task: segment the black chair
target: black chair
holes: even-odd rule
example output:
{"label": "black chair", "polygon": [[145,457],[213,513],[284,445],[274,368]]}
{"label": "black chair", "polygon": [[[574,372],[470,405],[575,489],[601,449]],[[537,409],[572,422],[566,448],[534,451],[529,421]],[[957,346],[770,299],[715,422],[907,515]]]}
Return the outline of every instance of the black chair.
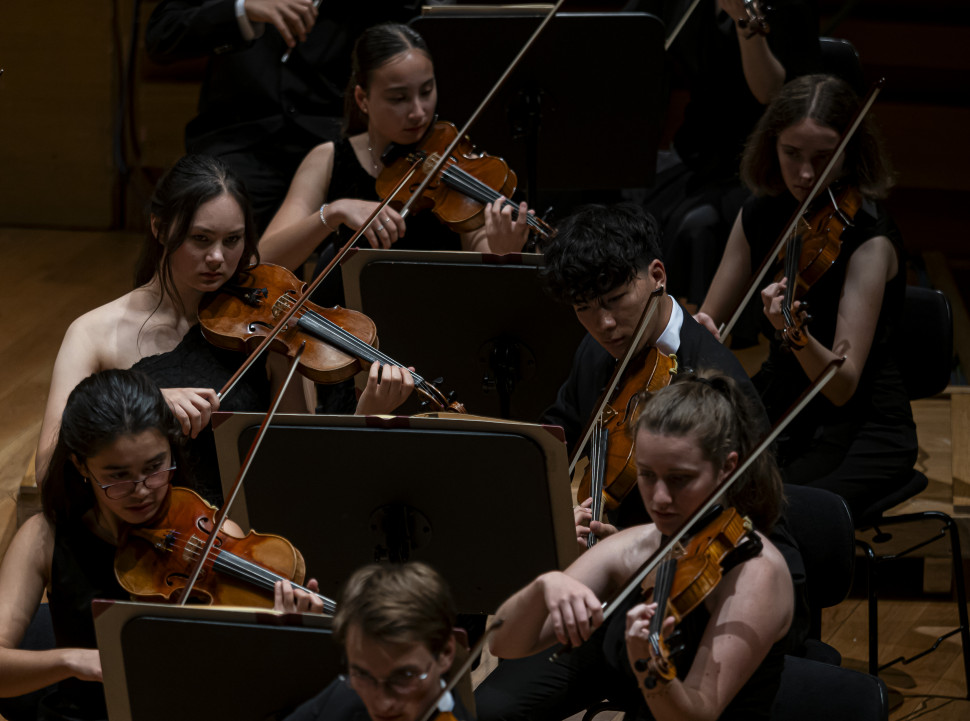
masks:
{"label": "black chair", "polygon": [[[942,511],[928,511],[894,516],[886,515],[892,508],[923,491],[928,485],[927,477],[915,468],[907,483],[862,511],[856,521],[859,530],[872,529],[874,533],[871,544],[862,540],[857,541],[865,560],[867,583],[869,636],[869,672],[874,675],[880,670],[901,661],[908,663],[935,649],[942,640],[957,633],[961,636],[965,675],[970,699],[970,634],[963,564],[958,528],[950,516]],[[878,569],[885,563],[905,556],[947,535],[950,540],[960,626],[937,639],[931,648],[908,659],[898,658],[880,667],[878,660]],[[903,376],[908,395],[911,400],[933,396],[941,392],[949,383],[953,352],[952,312],[946,297],[939,291],[910,286],[906,290],[906,296],[895,355]],[[893,538],[884,528],[888,526],[922,521],[939,522],[939,528],[935,534],[899,552],[880,555],[875,552],[872,544],[884,544]]]}
{"label": "black chair", "polygon": [[805,486],[788,485],[785,490],[788,500],[787,525],[801,552],[806,574],[805,588],[810,614],[809,636],[806,645],[806,657],[840,666],[841,656],[837,650],[821,641],[821,625],[822,609],[838,605],[848,596],[853,580],[855,553],[855,530],[851,514],[843,498],[829,491]]}
{"label": "black chair", "polygon": [[771,714],[772,721],[865,721],[887,721],[889,708],[887,689],[882,680],[869,674],[798,657],[785,656],[781,684],[775,699]]}
{"label": "black chair", "polygon": [[861,96],[866,93],[867,87],[861,62],[855,47],[847,40],[836,38],[820,37],[820,59],[822,72],[839,77],[851,86],[856,93]]}

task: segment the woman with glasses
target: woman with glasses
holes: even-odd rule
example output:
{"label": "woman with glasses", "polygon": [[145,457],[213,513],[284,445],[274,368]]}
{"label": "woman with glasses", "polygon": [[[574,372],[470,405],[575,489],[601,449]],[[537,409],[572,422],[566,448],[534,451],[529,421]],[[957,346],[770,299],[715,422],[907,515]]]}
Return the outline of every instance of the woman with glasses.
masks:
{"label": "woman with glasses", "polygon": [[[148,523],[162,510],[172,484],[182,482],[181,429],[161,392],[146,375],[128,370],[108,370],[83,379],[67,399],[47,476],[41,486],[43,513],[29,518],[14,536],[0,570],[0,697],[18,696],[59,682],[58,690],[42,699],[41,719],[106,719],[100,666],[90,602],[95,598],[128,599],[113,572],[115,551],[123,526]],[[57,648],[41,651],[22,650],[18,648],[46,591]],[[276,608],[291,611],[320,610],[320,604],[305,594],[293,595],[279,583]],[[228,533],[242,535],[240,528],[227,521]]]}
{"label": "woman with glasses", "polygon": [[[334,636],[344,649],[348,673],[336,680],[289,716],[286,721],[358,721],[390,719],[397,721],[417,721],[440,695],[456,656],[455,609],[450,593],[443,579],[432,568],[420,563],[409,563],[404,565],[376,564],[359,569],[348,581],[338,602],[333,627]],[[442,710],[453,710],[458,719],[470,719],[460,702],[449,697],[438,706]]]}

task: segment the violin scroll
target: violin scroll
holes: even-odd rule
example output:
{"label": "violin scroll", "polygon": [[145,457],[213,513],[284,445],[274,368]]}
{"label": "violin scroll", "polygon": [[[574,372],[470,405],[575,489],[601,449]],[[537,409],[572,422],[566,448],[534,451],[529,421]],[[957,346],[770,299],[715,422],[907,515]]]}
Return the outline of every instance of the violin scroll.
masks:
{"label": "violin scroll", "polygon": [[737,26],[742,30],[746,31],[746,37],[750,38],[756,35],[767,36],[770,32],[770,24],[767,18],[766,13],[770,11],[772,7],[765,5],[763,8],[760,0],[744,0],[744,8],[747,16],[737,19]]}

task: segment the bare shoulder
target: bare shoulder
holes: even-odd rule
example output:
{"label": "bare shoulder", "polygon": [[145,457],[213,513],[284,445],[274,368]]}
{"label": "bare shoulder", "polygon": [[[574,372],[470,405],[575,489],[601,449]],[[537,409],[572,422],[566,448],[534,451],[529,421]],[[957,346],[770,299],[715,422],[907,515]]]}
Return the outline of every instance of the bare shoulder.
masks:
{"label": "bare shoulder", "polygon": [[[17,575],[22,576],[25,572],[41,574],[45,587],[49,584],[50,566],[53,551],[54,537],[54,531],[47,519],[42,513],[37,513],[26,520],[14,536],[4,557],[4,564],[5,570],[8,564],[21,567]],[[2,577],[6,581],[6,571]]]}
{"label": "bare shoulder", "polygon": [[93,359],[94,369],[127,367],[139,359],[126,357],[137,347],[137,335],[155,310],[154,295],[143,288],[139,288],[103,305],[86,312],[73,321],[65,334],[63,345],[68,347],[72,354],[80,354]]}

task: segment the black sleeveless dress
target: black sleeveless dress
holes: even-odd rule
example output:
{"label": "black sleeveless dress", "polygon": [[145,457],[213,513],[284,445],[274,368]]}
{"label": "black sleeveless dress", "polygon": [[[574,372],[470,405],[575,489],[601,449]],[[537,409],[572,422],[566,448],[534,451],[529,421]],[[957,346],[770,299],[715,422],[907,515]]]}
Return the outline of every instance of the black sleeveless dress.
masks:
{"label": "black sleeveless dress", "polygon": [[[361,166],[348,138],[335,143],[333,171],[327,198],[328,203],[344,197],[377,202],[381,199],[376,192],[375,181]],[[406,217],[406,234],[391,247],[401,250],[461,250],[461,237],[441,223],[429,210]],[[313,295],[313,301],[325,307],[344,304],[344,294],[341,274],[337,271],[330,274]],[[318,248],[319,258],[314,277],[328,264],[335,254],[352,236],[354,231],[341,225],[338,232],[328,237],[324,245]],[[366,240],[360,247],[367,247]]]}
{"label": "black sleeveless dress", "polygon": [[[91,532],[81,519],[56,529],[51,568],[51,588],[48,599],[57,648],[97,648],[91,604],[95,598],[127,600],[131,597],[118,583],[114,573],[115,546],[105,541]],[[60,682],[56,691],[42,700],[39,717],[45,720],[98,720],[107,718],[103,684],[70,678]]]}
{"label": "black sleeveless dress", "polygon": [[[218,348],[205,339],[199,325],[194,325],[173,351],[143,358],[130,368],[149,375],[161,388],[195,387],[220,389],[245,360],[245,354]],[[188,485],[210,502],[220,508],[223,500],[213,431],[210,423],[195,439],[187,439],[187,460],[190,468],[185,469]],[[264,363],[256,363],[246,373],[221,405],[220,411],[265,411],[269,405],[270,391]]]}

